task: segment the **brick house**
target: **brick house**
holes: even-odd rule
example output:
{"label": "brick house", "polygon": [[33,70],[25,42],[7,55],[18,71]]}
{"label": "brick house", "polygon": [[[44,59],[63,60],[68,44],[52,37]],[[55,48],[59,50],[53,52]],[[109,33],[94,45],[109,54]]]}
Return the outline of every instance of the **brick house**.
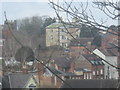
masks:
{"label": "brick house", "polygon": [[76,59],[68,57],[64,56],[65,57],[57,57],[51,60],[51,61],[49,65],[54,67],[54,68],[63,72],[65,73],[63,74],[61,75],[66,79],[83,79],[83,74],[78,74],[74,73],[74,60]]}
{"label": "brick house", "polygon": [[88,69],[84,68],[76,68],[75,67],[74,72],[76,75],[79,75],[82,76],[78,79],[92,79],[92,71]]}
{"label": "brick house", "polygon": [[[57,77],[58,76],[63,79],[64,81],[65,73],[60,70],[58,70],[54,67],[51,65],[51,67],[49,63],[47,66],[49,68],[45,68],[44,65],[38,62],[35,63],[37,64],[36,67],[37,72],[36,75],[36,79],[38,83],[40,88],[59,88],[62,84],[62,80],[61,80]],[[56,76],[54,74],[58,75]],[[44,61],[43,63],[45,63]]]}
{"label": "brick house", "polygon": [[51,60],[50,65],[54,67],[58,70],[60,70],[64,72],[69,72],[70,71],[72,72],[75,71],[70,68],[75,66],[71,66],[74,64],[71,64],[74,59],[66,56],[61,56],[63,57],[56,57]]}
{"label": "brick house", "polygon": [[[119,38],[117,34],[118,34],[117,28],[116,30],[114,30],[108,29],[109,33],[103,34],[102,35],[102,44],[101,48],[97,50],[96,48],[96,54],[97,54],[102,58],[103,58],[111,63],[116,66],[120,67],[120,63],[119,54],[120,56],[119,51]],[[117,73],[119,72],[117,71],[116,70],[113,76],[110,76],[110,78],[113,78],[113,77],[114,76],[115,79],[116,78],[118,78],[118,76],[115,76],[118,74],[115,75],[116,72]],[[109,70],[111,67],[112,70],[109,71],[113,71],[116,69],[113,70],[112,67],[108,65],[106,66],[109,66]],[[100,50],[101,54],[99,52]],[[116,60],[117,58],[117,62]],[[116,63],[118,64],[115,64]]]}
{"label": "brick house", "polygon": [[87,54],[89,55],[80,55],[80,57],[76,59],[75,58],[59,57],[52,60],[51,59],[51,63],[50,65],[54,67],[58,70],[60,70],[66,73],[72,72],[70,73],[76,74],[72,76],[71,75],[70,79],[104,79],[104,64],[101,59],[96,56],[92,54]]}
{"label": "brick house", "polygon": [[74,71],[77,70],[77,72],[82,70],[80,69],[83,69],[83,74],[84,78],[82,79],[104,79],[104,62],[103,64],[102,59],[98,58],[96,55],[92,54],[87,54],[89,55],[80,55],[80,57],[76,60],[74,62]]}
{"label": "brick house", "polygon": [[93,38],[77,38],[76,40],[72,40],[69,47],[70,51],[69,49],[70,52],[69,53],[71,57],[76,57],[76,58],[83,54],[89,54],[90,52],[84,47],[86,46],[89,50],[93,50],[91,49],[95,48],[92,44]]}
{"label": "brick house", "polygon": [[118,41],[118,36],[113,34],[112,33],[115,33],[113,31],[109,30],[109,31],[113,32],[111,33],[107,33],[102,35],[102,41],[101,48],[104,49],[108,47],[108,43],[115,43],[113,42]]}

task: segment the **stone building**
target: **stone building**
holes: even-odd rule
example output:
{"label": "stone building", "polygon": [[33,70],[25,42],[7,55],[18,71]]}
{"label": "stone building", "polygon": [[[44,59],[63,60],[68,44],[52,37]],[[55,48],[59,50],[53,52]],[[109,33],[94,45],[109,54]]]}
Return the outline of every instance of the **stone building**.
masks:
{"label": "stone building", "polygon": [[68,24],[66,25],[67,24],[63,25],[62,23],[56,23],[58,22],[54,23],[46,27],[46,45],[47,47],[57,45],[61,46],[65,48],[68,47],[68,46],[70,42],[71,39],[72,41],[73,37],[75,38],[79,37],[80,33],[80,31],[79,27]]}

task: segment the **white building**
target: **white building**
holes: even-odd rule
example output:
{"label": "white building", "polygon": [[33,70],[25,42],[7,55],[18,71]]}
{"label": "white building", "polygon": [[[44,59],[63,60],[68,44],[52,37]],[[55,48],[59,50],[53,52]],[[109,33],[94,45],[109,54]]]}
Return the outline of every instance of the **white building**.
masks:
{"label": "white building", "polygon": [[69,25],[69,24],[64,26],[62,23],[56,23],[58,22],[54,23],[46,27],[46,45],[47,47],[57,45],[59,45],[65,48],[68,47],[68,46],[70,42],[71,39],[72,41],[73,37],[75,38],[79,37],[80,33],[80,28],[76,26]]}
{"label": "white building", "polygon": [[119,75],[118,77],[118,73],[117,69],[112,66],[110,66],[112,65],[116,66],[117,68],[117,61],[118,57],[116,55],[112,55],[109,51],[105,49],[103,50],[96,49],[92,52],[97,55],[111,64],[111,65],[107,64],[109,63],[107,63],[104,61],[103,61],[105,65],[105,70],[104,68],[105,72],[104,70],[105,74],[104,73],[106,80],[107,78],[112,79],[118,79]]}

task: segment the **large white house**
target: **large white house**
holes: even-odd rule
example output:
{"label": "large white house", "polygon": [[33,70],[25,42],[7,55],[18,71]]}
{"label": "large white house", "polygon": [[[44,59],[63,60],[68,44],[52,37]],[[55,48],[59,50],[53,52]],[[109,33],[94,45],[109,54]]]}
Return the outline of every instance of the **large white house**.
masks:
{"label": "large white house", "polygon": [[59,45],[65,48],[69,46],[70,40],[74,39],[72,38],[74,37],[75,38],[79,37],[80,33],[80,28],[76,26],[69,25],[69,24],[64,26],[62,23],[56,23],[58,22],[54,23],[46,27],[46,45],[47,47],[57,45]]}

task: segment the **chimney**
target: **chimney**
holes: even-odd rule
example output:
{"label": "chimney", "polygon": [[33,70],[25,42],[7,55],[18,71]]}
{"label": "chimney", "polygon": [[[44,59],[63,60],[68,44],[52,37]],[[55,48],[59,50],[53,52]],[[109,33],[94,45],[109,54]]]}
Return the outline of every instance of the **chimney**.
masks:
{"label": "chimney", "polygon": [[[38,80],[40,86],[41,84],[41,82],[40,82],[43,78],[44,70],[45,72],[44,65],[39,62],[37,62],[37,74],[36,72]],[[43,64],[43,61],[42,62]]]}
{"label": "chimney", "polygon": [[[38,75],[41,76],[44,74],[44,65],[42,65],[42,64],[38,62]],[[43,63],[43,62],[42,61],[42,63]]]}
{"label": "chimney", "polygon": [[70,64],[70,68],[69,72],[72,72],[73,74],[74,70],[74,63],[72,63]]}
{"label": "chimney", "polygon": [[23,65],[22,72],[24,73],[28,73],[28,67],[25,63],[25,65]]}

